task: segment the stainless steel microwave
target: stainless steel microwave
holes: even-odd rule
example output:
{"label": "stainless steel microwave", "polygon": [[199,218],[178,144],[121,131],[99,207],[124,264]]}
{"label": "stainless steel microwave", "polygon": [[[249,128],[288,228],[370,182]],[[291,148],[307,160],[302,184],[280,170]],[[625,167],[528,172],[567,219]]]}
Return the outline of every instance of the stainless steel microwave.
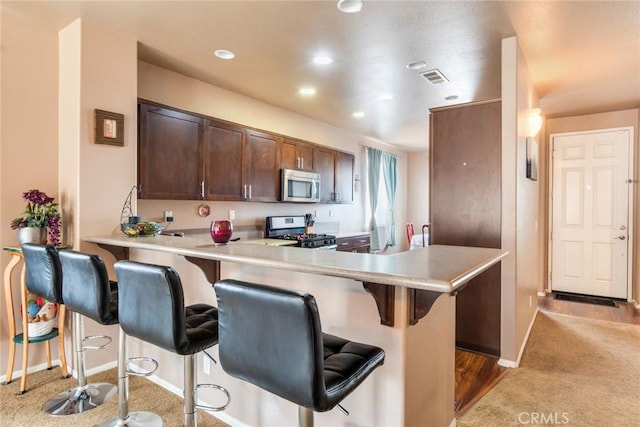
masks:
{"label": "stainless steel microwave", "polygon": [[320,174],[290,169],[282,169],[281,174],[281,200],[285,202],[293,202],[310,203],[319,202],[320,198]]}

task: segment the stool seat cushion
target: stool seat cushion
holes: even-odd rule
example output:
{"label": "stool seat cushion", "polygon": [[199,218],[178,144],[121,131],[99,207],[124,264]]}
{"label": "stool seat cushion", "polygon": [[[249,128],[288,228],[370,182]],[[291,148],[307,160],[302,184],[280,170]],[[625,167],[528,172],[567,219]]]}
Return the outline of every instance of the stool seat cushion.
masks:
{"label": "stool seat cushion", "polygon": [[187,340],[188,344],[185,348],[180,349],[182,355],[198,353],[218,343],[218,311],[215,307],[205,304],[195,304],[190,306],[186,307],[185,311],[186,319],[185,318]]}
{"label": "stool seat cushion", "polygon": [[347,340],[330,334],[323,334],[324,360],[324,379],[327,397],[327,409],[332,408],[344,398],[345,394],[363,381],[384,359],[385,352],[378,347]]}

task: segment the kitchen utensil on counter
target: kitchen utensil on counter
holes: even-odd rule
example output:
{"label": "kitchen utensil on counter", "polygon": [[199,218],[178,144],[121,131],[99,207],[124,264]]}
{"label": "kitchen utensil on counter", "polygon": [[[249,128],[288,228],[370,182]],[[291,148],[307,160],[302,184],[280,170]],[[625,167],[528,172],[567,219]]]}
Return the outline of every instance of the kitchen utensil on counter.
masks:
{"label": "kitchen utensil on counter", "polygon": [[224,244],[228,243],[231,238],[233,231],[233,226],[230,220],[215,220],[212,221],[210,230],[211,236],[215,244]]}
{"label": "kitchen utensil on counter", "polygon": [[315,218],[312,214],[308,213],[306,214],[305,215],[305,234],[309,234],[313,233],[313,226],[315,222]]}

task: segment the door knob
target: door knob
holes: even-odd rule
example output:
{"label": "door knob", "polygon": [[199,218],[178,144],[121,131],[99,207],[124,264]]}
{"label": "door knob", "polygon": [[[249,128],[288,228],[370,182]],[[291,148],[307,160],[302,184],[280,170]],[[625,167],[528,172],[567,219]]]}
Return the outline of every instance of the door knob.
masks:
{"label": "door knob", "polygon": [[625,235],[621,235],[616,237],[613,239],[625,240],[626,238],[626,236]]}

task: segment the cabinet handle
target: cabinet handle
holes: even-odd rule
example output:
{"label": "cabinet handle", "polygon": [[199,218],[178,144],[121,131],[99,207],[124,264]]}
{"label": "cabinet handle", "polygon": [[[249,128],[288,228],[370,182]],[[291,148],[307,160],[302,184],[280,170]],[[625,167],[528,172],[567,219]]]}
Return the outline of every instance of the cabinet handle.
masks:
{"label": "cabinet handle", "polygon": [[340,202],[341,201],[340,192],[336,192],[335,195],[335,200],[336,202]]}
{"label": "cabinet handle", "polygon": [[300,169],[304,169],[304,158],[302,157],[300,157]]}
{"label": "cabinet handle", "polygon": [[252,197],[252,186],[253,185],[249,184],[248,189],[249,190],[248,195],[248,199],[251,199]]}
{"label": "cabinet handle", "polygon": [[200,188],[201,186],[201,197],[204,201],[205,196],[204,191],[204,181],[201,181]]}
{"label": "cabinet handle", "polygon": [[340,246],[344,246],[349,245],[349,242],[343,242],[345,243],[340,243]]}
{"label": "cabinet handle", "polygon": [[245,199],[247,198],[247,185],[245,185],[247,184],[243,185],[242,198]]}

